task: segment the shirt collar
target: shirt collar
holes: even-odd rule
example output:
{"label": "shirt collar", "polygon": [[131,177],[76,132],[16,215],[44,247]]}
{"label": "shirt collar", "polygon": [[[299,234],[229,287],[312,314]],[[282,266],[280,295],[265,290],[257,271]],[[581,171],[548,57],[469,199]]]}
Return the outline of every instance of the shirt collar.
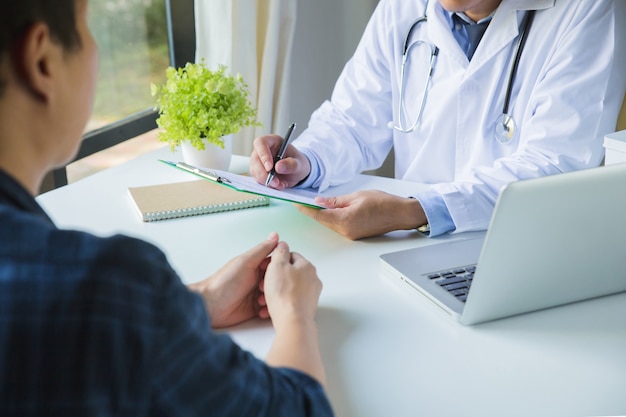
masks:
{"label": "shirt collar", "polygon": [[454,21],[453,16],[456,15],[461,19],[467,23],[472,25],[490,21],[495,13],[497,9],[496,9],[489,15],[482,19],[477,22],[475,22],[471,19],[463,12],[452,12],[446,11],[446,13],[445,14],[451,26],[454,25]]}
{"label": "shirt collar", "polygon": [[51,223],[53,223],[51,219],[28,191],[11,176],[1,169],[0,170],[0,205],[5,205],[13,207],[21,211],[37,215],[45,219]]}

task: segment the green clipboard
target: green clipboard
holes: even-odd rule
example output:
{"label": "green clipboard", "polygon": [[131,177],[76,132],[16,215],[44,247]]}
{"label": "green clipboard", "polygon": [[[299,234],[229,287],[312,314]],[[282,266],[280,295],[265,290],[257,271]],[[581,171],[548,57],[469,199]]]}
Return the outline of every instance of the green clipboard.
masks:
{"label": "green clipboard", "polygon": [[277,190],[258,183],[251,177],[209,168],[199,168],[183,162],[176,162],[159,159],[160,162],[173,167],[238,191],[267,197],[284,201],[303,205],[314,208],[323,209],[324,207],[317,204],[314,200],[318,193],[310,189],[297,189],[292,188],[283,190]]}

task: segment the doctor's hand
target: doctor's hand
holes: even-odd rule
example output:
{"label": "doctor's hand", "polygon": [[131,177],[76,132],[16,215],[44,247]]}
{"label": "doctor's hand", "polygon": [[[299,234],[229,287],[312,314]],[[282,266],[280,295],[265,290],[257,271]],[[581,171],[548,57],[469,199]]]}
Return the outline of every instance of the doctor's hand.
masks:
{"label": "doctor's hand", "polygon": [[389,194],[381,191],[373,190],[367,190],[330,198],[316,197],[316,202],[326,208],[321,210],[301,205],[296,205],[299,211],[351,240],[380,235],[395,230],[409,230],[414,229],[427,223],[426,215],[418,200]]}
{"label": "doctor's hand", "polygon": [[240,255],[232,259],[210,277],[199,282],[187,286],[192,290],[201,294],[204,299],[206,307],[210,315],[213,327],[218,328],[231,326],[245,321],[255,317],[268,318],[268,313],[261,290],[262,282],[271,259],[269,255],[277,248],[279,238],[276,233],[271,233],[267,239]]}
{"label": "doctor's hand", "polygon": [[274,159],[280,147],[282,139],[279,135],[265,135],[255,139],[253,144],[254,148],[250,158],[250,171],[255,180],[259,183],[264,184],[271,169],[274,168],[276,173],[269,186],[279,190],[295,186],[309,175],[310,171],[310,163],[307,157],[291,145],[288,145],[284,157],[274,165]]}

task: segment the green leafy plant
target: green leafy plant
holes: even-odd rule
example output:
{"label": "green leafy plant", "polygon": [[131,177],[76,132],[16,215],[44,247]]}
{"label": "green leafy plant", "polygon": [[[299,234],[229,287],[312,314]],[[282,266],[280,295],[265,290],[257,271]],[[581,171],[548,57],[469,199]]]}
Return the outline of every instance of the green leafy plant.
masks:
{"label": "green leafy plant", "polygon": [[183,142],[188,141],[197,149],[205,149],[206,143],[212,143],[223,147],[223,136],[236,133],[244,126],[261,126],[256,120],[256,110],[248,100],[248,87],[239,73],[235,76],[226,73],[226,66],[221,65],[214,71],[209,69],[203,61],[199,63],[187,63],[185,67],[176,69],[172,67],[166,68],[166,83],[159,85],[151,84],[151,95],[156,98],[155,108],[160,113],[156,123],[162,130],[157,136],[160,141],[168,142],[172,150]]}

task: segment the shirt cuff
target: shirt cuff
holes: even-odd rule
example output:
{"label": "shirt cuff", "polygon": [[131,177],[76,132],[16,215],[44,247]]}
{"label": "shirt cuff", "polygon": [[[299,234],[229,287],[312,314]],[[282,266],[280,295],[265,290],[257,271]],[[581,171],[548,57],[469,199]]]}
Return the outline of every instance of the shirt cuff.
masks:
{"label": "shirt cuff", "polygon": [[455,230],[456,228],[442,196],[434,190],[431,190],[419,193],[414,196],[420,203],[426,215],[430,229],[430,237],[436,236]]}

